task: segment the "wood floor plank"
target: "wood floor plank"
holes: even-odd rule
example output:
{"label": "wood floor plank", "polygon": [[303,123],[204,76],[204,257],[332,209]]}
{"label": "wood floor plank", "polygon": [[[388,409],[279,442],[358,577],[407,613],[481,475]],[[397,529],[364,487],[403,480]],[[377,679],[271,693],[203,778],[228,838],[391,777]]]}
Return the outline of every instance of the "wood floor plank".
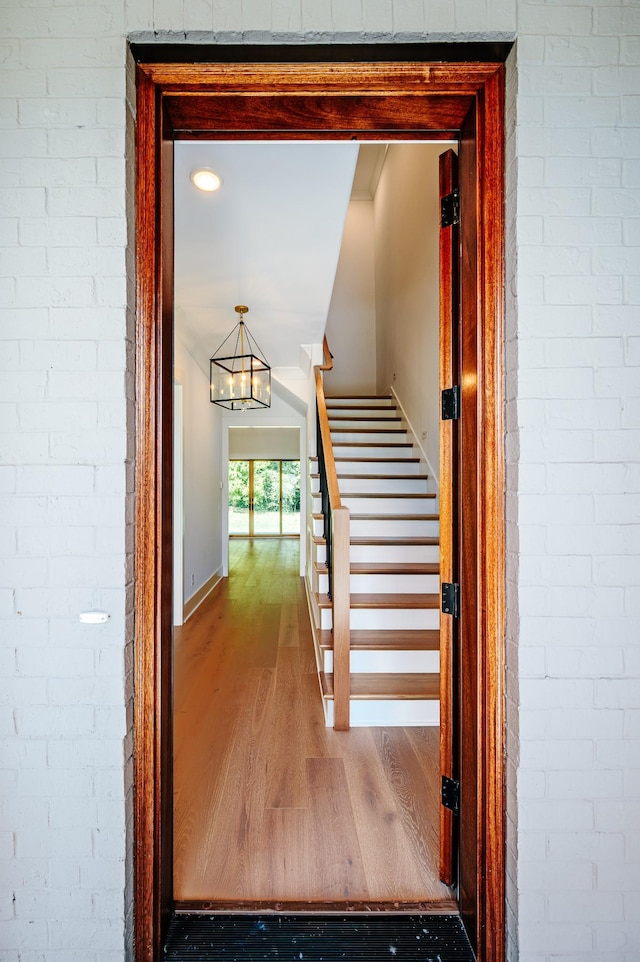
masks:
{"label": "wood floor plank", "polygon": [[435,871],[438,855],[437,843],[431,859],[432,865],[427,873],[424,864],[415,858],[415,852],[406,833],[406,825],[399,816],[396,797],[385,776],[381,758],[377,752],[371,729],[354,729],[342,742],[343,756],[354,817],[363,859],[370,899],[395,899],[400,901],[413,898],[418,890],[427,893],[429,898],[442,896],[442,889]]}
{"label": "wood floor plank", "polygon": [[[433,859],[439,848],[438,820],[429,803],[433,796],[428,787],[428,781],[405,730],[401,728],[379,728],[371,730],[387,781],[396,797],[397,809],[415,858],[422,865],[433,865]],[[437,877],[437,870],[434,865],[434,876]],[[442,892],[449,891],[442,885]]]}
{"label": "wood floor plank", "polygon": [[311,869],[310,885],[315,897],[330,901],[344,899],[367,900],[369,896],[365,871],[348,790],[343,760],[339,758],[308,758],[307,763],[310,803],[307,840],[308,851],[314,853]]}
{"label": "wood floor plank", "polygon": [[405,728],[405,733],[412,747],[424,774],[425,793],[423,797],[424,805],[424,818],[425,834],[430,833],[431,844],[439,845],[439,818],[441,802],[441,794],[439,756],[439,729],[426,727]]}
{"label": "wood floor plank", "polygon": [[[237,687],[238,698],[226,714],[221,700],[214,717],[203,723],[203,734],[208,730],[208,737],[201,739],[210,751],[208,758],[200,756],[190,770],[188,783],[180,794],[175,794],[174,809],[177,819],[188,798],[198,816],[186,839],[174,830],[174,885],[176,898],[205,898],[209,892],[218,897],[234,898],[251,887],[248,866],[250,858],[248,828],[264,804],[264,777],[260,780],[260,771],[255,747],[256,737],[272,704],[271,692],[275,686],[275,671],[264,670],[249,673]],[[182,751],[188,758],[192,749],[188,747]],[[242,754],[234,749],[240,743],[243,747]],[[176,784],[180,769],[176,764]]]}
{"label": "wood floor plank", "polygon": [[295,586],[288,582],[283,590],[282,599],[282,603],[280,609],[280,619],[278,641],[278,647],[299,647],[298,617],[297,594]]}
{"label": "wood floor plank", "polygon": [[262,837],[265,867],[273,900],[305,900],[311,897],[311,889],[309,883],[310,860],[308,856],[306,843],[308,835],[308,813],[306,809],[279,808],[266,810],[264,814]]}
{"label": "wood floor plank", "polygon": [[327,728],[322,707],[318,698],[320,690],[317,674],[302,675],[299,681],[302,700],[307,707],[302,723],[302,727],[304,739],[304,751],[305,757],[341,757],[341,750],[339,736],[332,728]]}
{"label": "wood floor plank", "polygon": [[303,733],[300,721],[305,710],[297,683],[299,675],[299,654],[297,648],[280,648],[278,655],[272,721],[266,758],[267,780],[267,793],[265,803],[266,808],[306,808],[308,794],[304,750]]}
{"label": "wood floor plank", "polygon": [[[263,866],[258,856],[262,845],[261,822],[265,806],[266,788],[266,773],[264,761],[264,747],[268,740],[268,724],[273,705],[274,672],[253,672],[252,683],[248,686],[246,710],[240,712],[225,755],[216,785],[216,790],[210,801],[206,832],[200,843],[196,865],[200,889],[197,896],[205,899],[210,891],[215,898],[256,897],[263,882]],[[242,745],[242,752],[236,750],[237,745]]]}

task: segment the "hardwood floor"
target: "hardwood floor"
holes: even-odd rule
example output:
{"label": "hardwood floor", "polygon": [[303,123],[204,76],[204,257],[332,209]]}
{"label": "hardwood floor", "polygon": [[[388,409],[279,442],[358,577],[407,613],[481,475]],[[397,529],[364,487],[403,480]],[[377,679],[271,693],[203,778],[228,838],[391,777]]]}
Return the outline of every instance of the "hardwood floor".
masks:
{"label": "hardwood floor", "polygon": [[451,891],[438,881],[438,730],[434,728],[362,728],[340,733],[325,727],[303,583],[299,576],[298,540],[233,540],[230,545],[230,575],[175,635],[174,774],[174,883],[176,901],[365,903],[378,902],[451,902]]}

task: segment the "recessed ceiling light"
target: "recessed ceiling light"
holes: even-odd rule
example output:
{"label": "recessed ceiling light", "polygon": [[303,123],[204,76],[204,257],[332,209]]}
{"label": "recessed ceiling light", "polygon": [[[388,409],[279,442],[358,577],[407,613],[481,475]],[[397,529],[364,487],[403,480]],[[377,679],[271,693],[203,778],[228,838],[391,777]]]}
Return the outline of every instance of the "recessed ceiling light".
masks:
{"label": "recessed ceiling light", "polygon": [[200,190],[208,192],[213,192],[219,189],[223,183],[222,178],[209,167],[203,167],[192,171],[190,178],[193,184]]}

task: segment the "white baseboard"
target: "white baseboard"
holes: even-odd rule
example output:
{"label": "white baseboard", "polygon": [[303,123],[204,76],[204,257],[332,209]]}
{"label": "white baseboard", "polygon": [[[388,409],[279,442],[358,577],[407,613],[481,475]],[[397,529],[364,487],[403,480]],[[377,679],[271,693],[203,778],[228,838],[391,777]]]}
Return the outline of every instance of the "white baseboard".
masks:
{"label": "white baseboard", "polygon": [[222,566],[220,566],[210,577],[185,603],[183,609],[183,623],[187,621],[188,619],[211,593],[222,579]]}
{"label": "white baseboard", "polygon": [[320,671],[322,670],[323,660],[322,649],[321,651],[319,633],[321,629],[315,623],[313,599],[314,593],[307,577],[304,577],[304,583],[311,626],[315,657],[316,661],[316,678],[318,685],[318,693],[323,709],[325,720],[325,724],[328,725],[327,717],[328,705],[327,701],[323,697],[320,680]]}
{"label": "white baseboard", "polygon": [[414,428],[404,409],[402,404],[394,388],[392,386],[390,390],[401,412],[403,418],[406,422],[415,444],[418,448],[425,463],[428,471],[429,476],[433,481],[437,489],[437,493],[439,496],[439,474],[434,469],[422,445],[421,440]]}

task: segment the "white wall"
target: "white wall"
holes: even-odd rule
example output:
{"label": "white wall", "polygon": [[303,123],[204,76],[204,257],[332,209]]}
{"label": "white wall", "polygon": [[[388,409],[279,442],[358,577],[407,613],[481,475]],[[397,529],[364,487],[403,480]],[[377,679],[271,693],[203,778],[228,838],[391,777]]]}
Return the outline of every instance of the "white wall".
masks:
{"label": "white wall", "polygon": [[175,342],[175,377],[182,384],[183,402],[183,595],[185,603],[214,575],[222,570],[222,510],[221,419],[220,410],[209,400],[209,381],[195,360],[180,341]]}
{"label": "white wall", "polygon": [[[205,1],[115,0],[68,5],[42,0],[35,6],[7,0],[0,11],[0,178],[1,411],[0,488],[5,499],[0,537],[0,716],[4,794],[0,838],[4,862],[0,886],[3,962],[71,960],[114,962],[123,958],[131,901],[125,881],[125,828],[131,812],[131,734],[125,711],[131,695],[133,417],[131,237],[125,154],[134,148],[125,95],[125,36],[131,31],[202,31],[220,41],[394,41],[518,36],[517,64],[511,74],[507,384],[509,578],[510,948],[524,962],[637,962],[640,950],[637,910],[640,887],[640,716],[638,695],[640,368],[638,252],[639,236],[638,42],[640,9],[632,3],[535,3],[528,0],[451,0],[322,3],[318,0]],[[80,627],[78,611],[103,606],[113,617],[104,627]]]}
{"label": "white wall", "polygon": [[351,201],[348,208],[340,253],[327,321],[326,335],[333,358],[333,370],[325,376],[325,390],[330,394],[370,394],[376,392],[376,346],[373,227],[373,205],[371,201]]}
{"label": "white wall", "polygon": [[439,212],[438,157],[447,148],[441,144],[392,144],[390,144],[374,200],[375,272],[375,292],[377,339],[377,384],[380,393],[395,392],[426,456],[430,475],[439,483]]}
{"label": "white wall", "polygon": [[510,664],[510,720],[520,741],[519,764],[511,779],[515,797],[520,960],[570,959],[627,962],[640,958],[640,647],[640,341],[639,337],[640,151],[638,80],[640,7],[626,4],[537,4],[518,2],[518,89],[511,116],[517,121],[510,145],[510,264],[507,360],[509,488]]}
{"label": "white wall", "polygon": [[229,427],[229,458],[241,460],[255,459],[270,460],[300,460],[300,428]]}

